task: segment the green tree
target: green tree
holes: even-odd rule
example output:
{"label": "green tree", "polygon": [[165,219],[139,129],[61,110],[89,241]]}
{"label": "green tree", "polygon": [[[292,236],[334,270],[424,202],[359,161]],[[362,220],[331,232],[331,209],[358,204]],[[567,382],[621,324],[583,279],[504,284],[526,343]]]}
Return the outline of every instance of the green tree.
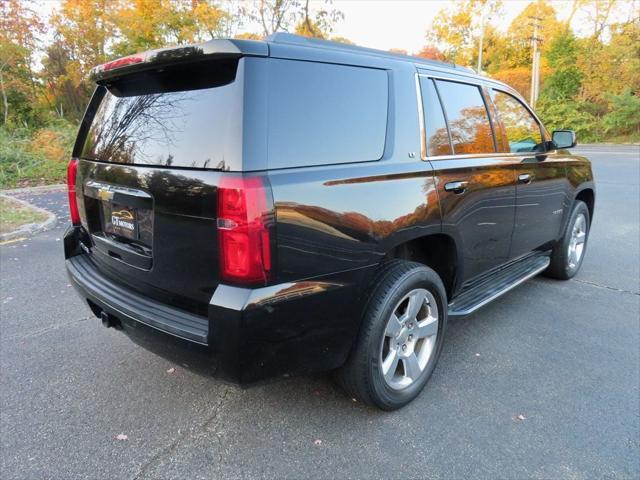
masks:
{"label": "green tree", "polygon": [[574,129],[580,142],[586,142],[597,141],[601,139],[601,129],[599,126],[599,119],[585,108],[583,104],[572,100],[557,101],[541,96],[536,109],[548,130],[565,129]]}
{"label": "green tree", "polygon": [[547,53],[547,60],[550,66],[554,71],[545,81],[540,95],[555,101],[560,100],[568,100],[574,98],[579,91],[582,82],[583,74],[576,65],[577,59],[581,52],[577,39],[570,31],[566,31],[565,33],[557,37],[552,43]]}
{"label": "green tree", "polygon": [[640,97],[633,95],[630,88],[626,88],[620,95],[608,95],[609,105],[609,112],[603,117],[603,126],[606,133],[618,135],[631,134],[640,134]]}

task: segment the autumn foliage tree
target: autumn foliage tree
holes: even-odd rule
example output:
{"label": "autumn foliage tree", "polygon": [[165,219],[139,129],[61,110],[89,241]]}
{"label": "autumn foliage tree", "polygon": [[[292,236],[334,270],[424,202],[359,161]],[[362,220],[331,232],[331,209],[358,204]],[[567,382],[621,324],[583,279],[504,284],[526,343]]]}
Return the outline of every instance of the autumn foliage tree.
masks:
{"label": "autumn foliage tree", "polygon": [[445,57],[443,53],[434,45],[425,45],[420,51],[416,53],[416,56],[427,59],[437,60],[438,61],[444,61]]}
{"label": "autumn foliage tree", "polygon": [[45,30],[44,24],[38,17],[30,2],[18,0],[3,0],[0,4],[0,94],[2,98],[2,124],[8,124],[9,116],[13,111],[15,120],[25,122],[32,118],[35,105],[31,100],[37,96],[37,85],[33,67],[34,55],[39,45],[39,36],[43,34]]}
{"label": "autumn foliage tree", "polygon": [[[532,0],[512,21],[504,31],[495,28],[492,19],[502,14],[503,3],[495,0],[472,0],[449,3],[439,11],[426,35],[427,48],[438,48],[442,53],[441,59],[475,68],[477,64],[482,14],[485,19],[483,33],[483,72],[512,86],[528,99],[530,95],[533,24],[538,23],[538,37],[542,38],[541,48],[541,91],[537,110],[550,128],[575,128],[583,141],[594,140],[619,132],[624,135],[637,133],[637,123],[630,121],[631,127],[623,130],[621,118],[630,119],[635,111],[640,90],[640,12],[634,0],[567,0],[568,16],[560,20],[553,3],[547,0]],[[574,21],[579,22],[579,36],[571,29]]]}
{"label": "autumn foliage tree", "polygon": [[[92,67],[115,57],[149,49],[225,37],[261,39],[277,31],[290,31],[306,36],[351,43],[349,39],[332,37],[333,26],[343,19],[339,2],[294,0],[59,0],[45,26],[36,0],[0,0],[0,123],[9,126],[39,126],[56,119],[79,121],[92,90],[87,74]],[[510,84],[528,98],[530,86],[532,17],[539,17],[542,55],[541,113],[547,114],[546,105],[561,98],[567,110],[579,104],[583,117],[596,124],[616,109],[632,112],[640,89],[640,24],[637,6],[632,0],[567,0],[567,15],[560,20],[555,9],[559,5],[549,0],[535,0],[526,5],[506,28],[499,29],[496,23],[506,4],[503,0],[456,0],[444,3],[427,30],[425,46],[414,55],[475,67],[478,59],[479,37],[483,22],[482,70],[487,74]],[[611,120],[599,133],[613,134],[620,122]],[[580,32],[571,31],[572,20],[580,22]],[[572,54],[563,60],[553,52],[565,53],[570,50]],[[550,118],[562,118],[563,111]]]}

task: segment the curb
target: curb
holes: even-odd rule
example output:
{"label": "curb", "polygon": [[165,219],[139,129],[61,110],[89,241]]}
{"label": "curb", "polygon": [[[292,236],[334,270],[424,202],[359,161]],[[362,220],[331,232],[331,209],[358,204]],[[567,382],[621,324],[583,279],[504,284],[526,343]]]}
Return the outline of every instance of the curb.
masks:
{"label": "curb", "polygon": [[12,189],[8,189],[0,190],[0,195],[9,195],[25,193],[41,193],[51,191],[60,191],[66,190],[67,186],[64,184],[53,184],[49,185]]}
{"label": "curb", "polygon": [[591,143],[579,144],[573,149],[578,149],[581,147],[610,147],[625,146],[627,147],[632,146],[636,147],[640,146],[640,143],[626,142],[624,143]]}
{"label": "curb", "polygon": [[[5,242],[21,238],[26,238],[53,228],[57,222],[57,216],[51,212],[14,197],[4,194],[6,192],[10,192],[5,190],[0,195],[0,197],[9,199],[46,215],[48,217],[43,222],[26,224],[14,231],[3,234],[0,234],[0,242]],[[17,189],[19,190],[26,191],[26,189]],[[10,191],[14,193],[18,191]]]}

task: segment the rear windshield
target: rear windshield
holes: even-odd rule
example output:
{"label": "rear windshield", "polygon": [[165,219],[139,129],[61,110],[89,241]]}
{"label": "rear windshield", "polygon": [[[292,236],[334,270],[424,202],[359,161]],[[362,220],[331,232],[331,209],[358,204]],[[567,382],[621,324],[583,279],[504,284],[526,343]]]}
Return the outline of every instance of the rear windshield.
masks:
{"label": "rear windshield", "polygon": [[184,66],[167,71],[146,73],[122,78],[97,89],[95,99],[100,100],[96,109],[81,152],[81,157],[105,162],[172,167],[231,169],[238,162],[241,121],[241,90],[235,80],[237,62],[225,61],[192,66]]}

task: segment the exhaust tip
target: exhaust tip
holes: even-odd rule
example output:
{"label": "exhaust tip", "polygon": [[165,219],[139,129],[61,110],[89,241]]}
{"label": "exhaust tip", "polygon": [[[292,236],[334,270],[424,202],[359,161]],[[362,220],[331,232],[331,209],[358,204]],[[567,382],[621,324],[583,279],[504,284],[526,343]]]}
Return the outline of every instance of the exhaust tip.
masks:
{"label": "exhaust tip", "polygon": [[102,323],[104,327],[109,328],[113,328],[120,329],[121,327],[120,323],[117,318],[111,316],[106,312],[104,310],[100,312],[100,318]]}

